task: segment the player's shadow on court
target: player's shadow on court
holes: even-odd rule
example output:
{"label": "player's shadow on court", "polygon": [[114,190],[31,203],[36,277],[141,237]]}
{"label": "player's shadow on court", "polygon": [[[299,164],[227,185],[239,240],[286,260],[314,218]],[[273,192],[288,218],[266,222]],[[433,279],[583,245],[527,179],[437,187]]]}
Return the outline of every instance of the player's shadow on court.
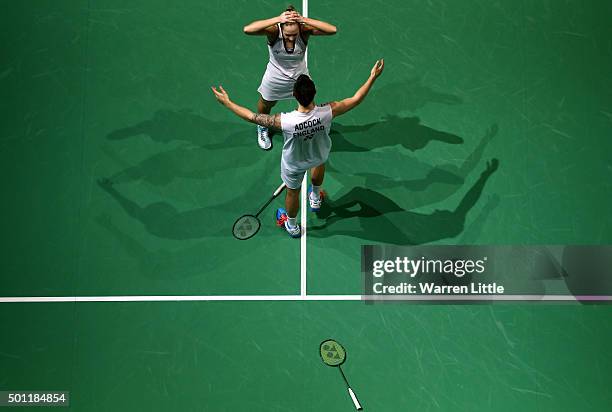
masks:
{"label": "player's shadow on court", "polygon": [[[99,187],[109,194],[130,217],[140,222],[148,233],[159,238],[178,240],[196,239],[210,237],[214,238],[223,237],[230,237],[233,224],[237,217],[250,211],[257,203],[261,197],[261,187],[255,184],[245,185],[234,198],[216,204],[199,207],[187,210],[180,210],[171,204],[165,201],[152,202],[142,206],[138,203],[119,191],[112,180],[104,178],[97,181]],[[261,182],[266,180],[267,168],[253,180]],[[266,236],[263,231],[258,236]]]}
{"label": "player's shadow on court", "polygon": [[216,173],[235,168],[249,166],[260,160],[266,154],[254,149],[255,129],[247,125],[210,120],[186,110],[177,111],[158,110],[151,119],[110,133],[106,138],[116,141],[142,135],[148,136],[154,141],[166,143],[176,141],[185,143],[179,147],[152,155],[136,164],[131,164],[109,145],[102,146],[104,153],[123,169],[109,177],[115,183],[125,183],[142,180],[157,186],[166,186],[177,178],[202,179],[213,177]]}
{"label": "player's shadow on court", "polygon": [[184,145],[177,148],[155,154],[133,165],[126,160],[116,151],[107,145],[102,147],[102,151],[122,169],[109,177],[113,183],[119,183],[123,184],[135,181],[143,181],[156,186],[166,186],[178,178],[203,180],[212,178],[218,173],[240,167],[249,167],[261,161],[265,153],[261,153],[254,148],[253,139],[247,145],[228,147],[221,145],[217,148],[203,147]]}
{"label": "player's shadow on court", "polygon": [[127,254],[131,258],[137,262],[140,274],[144,277],[159,280],[165,279],[176,280],[197,276],[217,271],[227,263],[227,257],[219,254],[211,245],[210,241],[200,242],[185,248],[175,249],[151,248],[146,247],[130,235],[128,231],[124,231],[116,225],[108,214],[103,214],[96,217],[95,221],[108,232]]}
{"label": "player's shadow on court", "polygon": [[[351,176],[358,178],[365,182],[364,187],[375,187],[380,190],[401,187],[413,192],[423,192],[437,184],[459,187],[464,183],[464,178],[442,166],[435,166],[428,171],[426,176],[421,178],[408,180],[396,179],[379,174],[373,173],[356,173]],[[342,172],[330,163],[326,168],[327,172],[333,175],[335,179],[342,181],[351,179],[341,177]]]}
{"label": "player's shadow on court", "polygon": [[323,225],[309,227],[309,235],[315,237],[346,236],[355,237],[370,241],[398,244],[422,244],[457,236],[463,231],[467,214],[478,201],[486,183],[490,177],[498,168],[499,162],[496,158],[489,162],[477,181],[468,191],[454,210],[437,210],[430,214],[412,212],[401,206],[391,199],[375,191],[358,186],[337,200],[324,202],[318,216],[326,221]]}
{"label": "player's shadow on court", "polygon": [[[334,165],[333,157],[329,164],[328,170],[333,178],[337,180],[345,187],[361,186],[368,187],[375,187],[380,190],[401,188],[408,191],[410,195],[404,196],[407,200],[403,204],[404,208],[408,210],[439,202],[446,199],[455,193],[462,187],[468,175],[471,174],[481,160],[487,146],[498,133],[498,126],[494,123],[486,131],[474,149],[459,167],[453,164],[441,164],[431,168],[424,177],[415,179],[398,179],[375,173],[347,173],[347,171],[337,169]],[[410,160],[406,156],[406,161]]]}
{"label": "player's shadow on court", "polygon": [[227,216],[227,222],[215,207],[204,207],[186,211],[182,211],[165,201],[151,203],[145,206],[141,206],[136,202],[130,199],[115,188],[112,181],[108,179],[100,179],[97,184],[111,196],[124,210],[129,216],[141,222],[150,234],[162,238],[180,240],[200,238],[210,236],[214,237],[228,234],[232,223],[232,218]]}
{"label": "player's shadow on court", "polygon": [[[400,144],[410,150],[414,151],[424,148],[429,142],[436,141],[451,144],[462,144],[464,139],[454,134],[434,129],[421,124],[419,117],[402,117],[394,115],[388,115],[380,121],[358,126],[345,126],[337,123],[332,127],[333,151],[352,151],[357,152],[368,151],[376,148]],[[460,97],[451,94],[438,92],[431,88],[422,84],[422,79],[414,78],[389,83],[373,90],[369,101],[372,111],[379,113],[398,113],[398,109],[413,112],[429,103],[456,105],[463,103]]]}
{"label": "player's shadow on court", "polygon": [[[123,140],[142,135],[148,136],[151,140],[162,143],[169,143],[175,141],[189,142],[196,146],[211,149],[226,147],[237,147],[245,145],[253,145],[255,133],[255,128],[241,123],[235,123],[211,120],[196,114],[187,109],[175,111],[162,109],[154,113],[152,118],[111,132],[106,136],[108,140],[115,141]],[[250,135],[251,139],[246,139]]]}
{"label": "player's shadow on court", "polygon": [[500,197],[496,194],[491,194],[487,199],[485,204],[469,226],[467,226],[457,244],[475,244],[482,243],[482,235],[485,231],[486,223],[493,212],[498,206],[500,202]]}
{"label": "player's shadow on court", "polygon": [[368,104],[378,113],[396,113],[398,109],[407,110],[413,112],[429,103],[452,105],[457,105],[463,103],[460,97],[451,94],[438,92],[431,88],[424,85],[421,79],[416,78],[393,82],[376,88],[371,92]]}
{"label": "player's shadow on court", "polygon": [[402,117],[390,115],[385,117],[380,121],[362,125],[350,126],[334,123],[330,135],[333,143],[331,152],[366,152],[377,148],[400,145],[411,151],[415,151],[423,148],[433,141],[437,141],[449,144],[461,144],[464,140],[459,136],[446,132],[433,129],[422,124],[418,117]]}

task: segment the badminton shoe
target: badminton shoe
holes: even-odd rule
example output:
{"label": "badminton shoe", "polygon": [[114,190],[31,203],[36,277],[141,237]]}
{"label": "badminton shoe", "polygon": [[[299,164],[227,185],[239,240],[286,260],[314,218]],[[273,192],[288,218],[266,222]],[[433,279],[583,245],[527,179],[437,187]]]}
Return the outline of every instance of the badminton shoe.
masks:
{"label": "badminton shoe", "polygon": [[283,227],[292,238],[298,238],[301,236],[301,232],[299,224],[294,227],[289,226],[287,211],[283,208],[279,208],[276,212],[276,218],[277,226]]}
{"label": "badminton shoe", "polygon": [[270,150],[272,147],[272,142],[269,136],[268,129],[268,128],[258,125],[257,126],[257,135],[258,139],[257,139],[259,147],[264,150]]}
{"label": "badminton shoe", "polygon": [[321,191],[320,191],[318,197],[312,190],[312,186],[309,187],[308,197],[310,209],[313,212],[319,212],[321,208],[322,203],[325,196],[325,192]]}

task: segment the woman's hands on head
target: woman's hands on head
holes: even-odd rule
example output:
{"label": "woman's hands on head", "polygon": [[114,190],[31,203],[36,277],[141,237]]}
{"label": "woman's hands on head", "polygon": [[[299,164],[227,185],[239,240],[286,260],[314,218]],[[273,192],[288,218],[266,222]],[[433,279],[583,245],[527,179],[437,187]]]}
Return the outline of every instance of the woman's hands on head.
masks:
{"label": "woman's hands on head", "polygon": [[279,16],[280,22],[281,24],[288,23],[301,23],[303,18],[302,17],[297,11],[285,11]]}
{"label": "woman's hands on head", "polygon": [[293,11],[292,14],[292,21],[296,23],[304,23],[304,18],[299,12],[295,11]]}

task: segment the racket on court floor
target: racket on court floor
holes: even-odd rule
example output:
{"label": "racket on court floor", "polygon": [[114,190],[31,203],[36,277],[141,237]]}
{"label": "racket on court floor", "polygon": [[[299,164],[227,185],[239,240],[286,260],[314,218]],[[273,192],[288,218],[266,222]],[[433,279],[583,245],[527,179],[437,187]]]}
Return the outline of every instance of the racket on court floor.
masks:
{"label": "racket on court floor", "polygon": [[235,238],[241,240],[246,240],[251,238],[259,231],[261,224],[258,217],[265,209],[286,187],[285,183],[282,183],[275,191],[272,196],[259,210],[255,215],[245,214],[236,220],[233,226],[232,233]]}
{"label": "racket on court floor", "polygon": [[355,393],[350,386],[348,381],[341,367],[341,365],[346,361],[346,352],[343,346],[339,343],[332,339],[329,339],[322,342],[320,346],[320,355],[324,363],[329,366],[338,368],[347,387],[349,395],[357,411],[361,411],[363,409]]}

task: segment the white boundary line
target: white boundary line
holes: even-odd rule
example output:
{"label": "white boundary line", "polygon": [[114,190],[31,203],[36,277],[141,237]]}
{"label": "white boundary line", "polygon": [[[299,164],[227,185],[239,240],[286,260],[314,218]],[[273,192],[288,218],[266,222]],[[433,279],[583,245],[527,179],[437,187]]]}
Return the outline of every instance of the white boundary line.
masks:
{"label": "white boundary line", "polygon": [[381,295],[377,296],[347,295],[309,295],[305,296],[299,295],[219,295],[185,296],[181,295],[173,296],[158,295],[160,296],[66,296],[44,297],[0,297],[0,303],[48,303],[71,302],[163,302],[168,301],[172,302],[185,301],[221,301],[225,302],[240,301],[370,301],[375,302],[394,301],[398,302],[403,301],[423,302],[440,301],[449,302],[472,301],[504,301],[527,302],[546,301],[550,302],[603,301],[612,302],[612,296],[577,296],[555,295],[482,295],[478,296],[464,295],[451,296],[429,295]]}
{"label": "white boundary line", "polygon": [[64,297],[6,297],[0,298],[0,303],[41,302],[153,302],[176,301],[223,301],[227,302],[238,301],[293,301],[316,300],[326,301],[343,300],[352,300],[356,301],[361,299],[361,295],[323,295],[317,296],[287,295],[218,295],[196,296],[185,296],[181,295],[173,296],[162,296],[76,296],[72,297],[68,296]]}
{"label": "white boundary line", "polygon": [[[305,299],[307,296],[307,190],[308,172],[306,172],[302,181],[301,200],[301,205],[300,209],[301,217],[301,225],[302,235],[300,241],[300,296]],[[308,17],[308,0],[302,0],[302,14],[304,17]],[[307,49],[305,57],[307,63]]]}

